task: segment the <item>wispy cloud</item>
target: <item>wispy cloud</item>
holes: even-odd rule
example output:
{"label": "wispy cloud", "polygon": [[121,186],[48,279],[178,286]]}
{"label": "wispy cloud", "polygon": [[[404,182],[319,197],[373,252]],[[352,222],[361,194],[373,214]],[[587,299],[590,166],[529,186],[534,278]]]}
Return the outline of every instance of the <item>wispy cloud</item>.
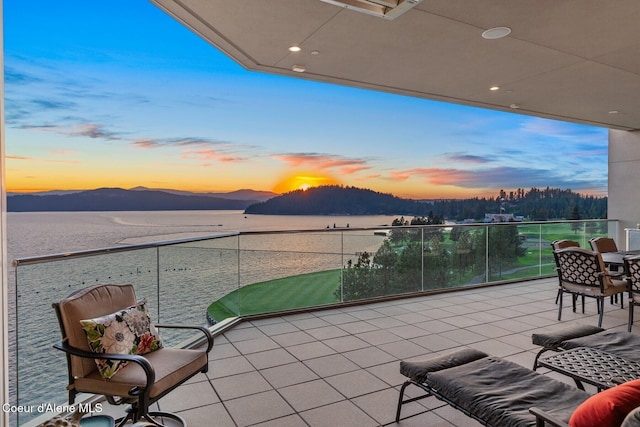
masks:
{"label": "wispy cloud", "polygon": [[472,155],[463,153],[446,153],[442,156],[448,161],[460,163],[481,164],[488,163],[493,161],[493,159],[487,156]]}
{"label": "wispy cloud", "polygon": [[116,140],[121,140],[123,139],[118,133],[108,130],[102,125],[95,123],[82,123],[84,124],[64,125],[43,124],[37,125],[22,125],[17,128],[38,131],[40,132],[53,133],[71,137],[88,137],[93,139]]}
{"label": "wispy cloud", "polygon": [[271,156],[294,167],[307,167],[320,170],[331,169],[336,169],[345,174],[352,174],[372,168],[365,159],[351,158],[333,154],[315,153],[282,153]]}
{"label": "wispy cloud", "polygon": [[419,168],[397,171],[391,171],[389,175],[391,180],[402,181],[416,177],[434,185],[449,185],[475,189],[486,188],[529,188],[534,187],[543,188],[549,186],[561,188],[570,188],[575,190],[590,189],[600,186],[606,186],[606,179],[602,182],[598,182],[591,179],[585,180],[572,176],[568,177],[548,170],[528,168],[517,168],[505,166],[478,170],[467,170],[451,168]]}

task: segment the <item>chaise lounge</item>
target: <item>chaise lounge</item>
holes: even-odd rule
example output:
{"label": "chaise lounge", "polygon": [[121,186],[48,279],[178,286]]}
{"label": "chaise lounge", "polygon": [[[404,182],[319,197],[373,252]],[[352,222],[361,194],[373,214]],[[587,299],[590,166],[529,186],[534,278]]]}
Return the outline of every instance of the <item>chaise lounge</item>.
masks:
{"label": "chaise lounge", "polygon": [[[396,422],[400,421],[402,405],[431,396],[438,398],[486,426],[502,427],[519,426],[568,426],[571,419],[572,426],[620,425],[627,415],[640,405],[640,380],[631,381],[592,396],[588,393],[548,376],[537,373],[515,363],[472,349],[464,349],[447,355],[421,361],[401,361],[400,372],[408,378],[401,387],[396,414]],[[404,400],[405,390],[411,384],[424,390],[426,394]]]}

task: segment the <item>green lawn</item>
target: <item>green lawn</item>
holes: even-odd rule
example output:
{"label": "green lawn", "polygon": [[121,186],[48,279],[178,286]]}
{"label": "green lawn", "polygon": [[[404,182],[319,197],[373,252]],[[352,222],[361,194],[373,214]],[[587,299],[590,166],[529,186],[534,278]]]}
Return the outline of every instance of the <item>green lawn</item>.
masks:
{"label": "green lawn", "polygon": [[234,316],[264,313],[306,307],[322,305],[337,302],[334,292],[339,287],[341,270],[337,269],[300,275],[251,284],[230,293],[211,304],[208,309],[209,315],[218,321]]}

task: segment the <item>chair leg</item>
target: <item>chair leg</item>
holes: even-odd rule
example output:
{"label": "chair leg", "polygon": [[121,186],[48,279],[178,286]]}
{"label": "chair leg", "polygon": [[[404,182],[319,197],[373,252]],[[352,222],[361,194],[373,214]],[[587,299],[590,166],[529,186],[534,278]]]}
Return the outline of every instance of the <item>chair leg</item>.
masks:
{"label": "chair leg", "polygon": [[562,310],[563,302],[563,295],[564,293],[562,289],[560,289],[559,292],[559,299],[558,308],[559,306],[558,313],[558,321],[562,320],[561,319]]}
{"label": "chair leg", "polygon": [[408,380],[403,383],[403,384],[401,388],[398,403],[396,415],[396,420],[395,418],[396,423],[398,423],[400,418],[401,413],[401,409],[403,402],[403,398],[406,387],[412,383]]}
{"label": "chair leg", "polygon": [[601,327],[602,325],[604,309],[604,297],[601,297],[596,299],[597,301],[597,305],[599,305],[599,310],[598,327]]}
{"label": "chair leg", "polygon": [[628,327],[628,332],[631,332],[634,318],[634,306],[635,304],[633,302],[629,301],[629,308]]}

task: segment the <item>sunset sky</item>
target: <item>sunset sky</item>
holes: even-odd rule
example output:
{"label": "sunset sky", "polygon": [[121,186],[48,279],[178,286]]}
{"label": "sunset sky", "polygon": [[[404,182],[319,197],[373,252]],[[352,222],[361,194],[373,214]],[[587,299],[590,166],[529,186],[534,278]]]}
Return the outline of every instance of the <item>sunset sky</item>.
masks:
{"label": "sunset sky", "polygon": [[[4,0],[6,129],[6,179],[8,192],[143,186],[197,191],[224,192],[244,188],[279,192],[325,184],[356,186],[410,198],[452,198],[496,195],[499,189],[555,187],[605,196],[607,188],[607,129],[573,124],[246,71],[149,2],[141,0],[86,1]],[[370,119],[379,116],[384,111],[384,122]]]}

